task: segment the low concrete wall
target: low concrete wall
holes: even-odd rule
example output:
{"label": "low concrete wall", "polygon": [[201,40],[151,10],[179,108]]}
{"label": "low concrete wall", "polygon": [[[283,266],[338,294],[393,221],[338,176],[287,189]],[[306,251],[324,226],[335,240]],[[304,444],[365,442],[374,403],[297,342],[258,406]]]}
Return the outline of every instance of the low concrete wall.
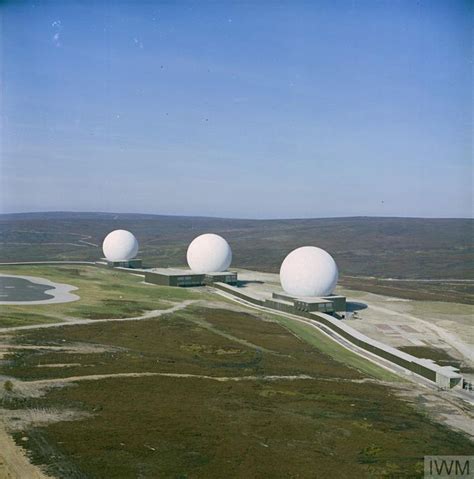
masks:
{"label": "low concrete wall", "polygon": [[300,315],[304,312],[303,311],[299,311],[295,309],[294,305],[288,302],[278,301],[268,299],[262,304],[266,307],[280,311],[286,312],[292,314],[296,314]]}
{"label": "low concrete wall", "polygon": [[437,369],[440,367],[434,363],[432,368],[426,365],[420,364],[420,359],[379,342],[364,335],[355,330],[343,322],[323,313],[309,313],[305,316],[323,324],[354,344],[378,356],[388,360],[430,380],[436,383]]}
{"label": "low concrete wall", "polygon": [[264,301],[258,297],[249,293],[244,293],[238,288],[234,286],[225,283],[217,282],[212,285],[212,286],[217,289],[227,292],[239,298],[249,302],[256,305],[262,306],[264,305]]}

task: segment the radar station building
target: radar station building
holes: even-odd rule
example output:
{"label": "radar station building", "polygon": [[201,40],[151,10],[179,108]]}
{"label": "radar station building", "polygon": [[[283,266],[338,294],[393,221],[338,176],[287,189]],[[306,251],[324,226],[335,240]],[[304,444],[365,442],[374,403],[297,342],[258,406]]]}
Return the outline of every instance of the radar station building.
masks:
{"label": "radar station building", "polygon": [[149,270],[144,270],[145,282],[159,285],[170,286],[185,287],[209,285],[213,284],[217,282],[233,285],[237,284],[237,273],[228,271],[220,272],[200,273],[196,273],[191,270],[185,269],[159,268],[154,268]]}
{"label": "radar station building", "polygon": [[108,258],[103,258],[100,263],[106,265],[107,267],[114,268],[120,268],[141,269],[142,267],[142,260],[137,258],[126,260],[113,261],[106,259]]}
{"label": "radar station building", "polygon": [[272,292],[272,299],[277,300],[281,300],[292,303],[295,310],[306,312],[323,312],[325,313],[346,312],[346,297],[337,295],[330,295],[322,297],[296,297],[288,295],[284,293],[278,293]]}

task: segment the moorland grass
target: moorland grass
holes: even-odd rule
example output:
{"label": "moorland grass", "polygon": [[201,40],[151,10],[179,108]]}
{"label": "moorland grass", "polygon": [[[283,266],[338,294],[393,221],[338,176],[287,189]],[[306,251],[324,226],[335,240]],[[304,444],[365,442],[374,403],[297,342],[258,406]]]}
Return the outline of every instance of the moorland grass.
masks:
{"label": "moorland grass", "polygon": [[333,255],[342,273],[353,276],[368,276],[398,278],[473,278],[472,234],[474,223],[472,219],[372,218],[368,217],[278,220],[255,220],[127,214],[79,213],[38,213],[20,217],[0,216],[0,261],[19,261],[75,259],[95,260],[101,256],[100,245],[104,237],[120,223],[121,227],[135,233],[140,243],[140,255],[146,264],[165,266],[185,264],[187,246],[197,235],[211,231],[223,236],[230,241],[234,255],[233,266],[261,271],[277,272],[282,260],[294,248],[305,245],[315,245],[327,250]]}
{"label": "moorland grass", "polygon": [[[364,377],[360,373],[343,365],[326,354],[322,354],[314,347],[299,340],[273,321],[262,321],[253,315],[220,309],[208,309],[203,307],[164,316],[154,320],[102,323],[61,328],[26,331],[16,337],[19,344],[69,347],[83,344],[102,345],[106,352],[84,354],[42,350],[18,350],[8,356],[10,363],[2,368],[2,373],[23,379],[40,379],[87,374],[107,374],[121,372],[171,372],[199,374],[208,374],[211,369],[226,375],[267,375],[280,374],[291,375],[302,374],[317,375],[325,378],[340,377],[351,379]],[[77,363],[83,365],[67,368],[37,368],[38,364]]]}
{"label": "moorland grass", "polygon": [[352,367],[371,377],[382,380],[396,382],[404,382],[403,378],[367,360],[353,352],[345,348],[312,326],[286,318],[282,316],[273,315],[276,321],[305,341],[336,360]]}
{"label": "moorland grass", "polygon": [[[209,376],[289,375],[306,374],[315,379],[301,380],[220,382],[197,378],[141,377],[78,382],[76,386],[51,390],[44,398],[11,400],[3,407],[70,408],[91,413],[87,419],[50,424],[19,432],[15,437],[29,452],[35,462],[48,465],[49,472],[59,478],[154,478],[158,477],[205,478],[240,477],[332,477],[418,477],[422,472],[423,456],[430,454],[474,454],[474,446],[466,437],[432,422],[382,384],[352,382],[368,376],[362,368],[346,366],[317,348],[328,349],[304,328],[294,331],[309,342],[304,342],[275,321],[264,321],[256,315],[221,309],[196,307],[152,320],[93,324],[17,333],[19,343],[70,346],[100,344],[109,350],[101,353],[71,354],[61,351],[18,351],[8,357],[9,362],[1,366],[0,373],[27,379],[125,372],[166,372],[199,374]],[[34,366],[50,363],[80,363],[72,368],[38,368]]]}
{"label": "moorland grass", "polygon": [[372,278],[367,278],[345,277],[343,276],[339,282],[341,286],[350,290],[370,292],[376,294],[387,296],[420,301],[439,301],[472,305],[474,302],[474,285],[471,283],[460,283],[446,281],[440,282],[426,282],[387,280]]}

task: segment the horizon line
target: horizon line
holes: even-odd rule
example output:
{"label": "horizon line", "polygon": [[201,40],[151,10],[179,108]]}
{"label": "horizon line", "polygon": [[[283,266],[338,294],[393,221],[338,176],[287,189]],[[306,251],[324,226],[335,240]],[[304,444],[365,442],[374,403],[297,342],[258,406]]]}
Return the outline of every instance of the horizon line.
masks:
{"label": "horizon line", "polygon": [[9,216],[53,214],[68,214],[75,215],[84,214],[107,215],[127,215],[164,217],[187,218],[194,218],[224,220],[266,221],[278,221],[332,219],[361,219],[365,218],[382,219],[414,219],[437,220],[474,220],[474,216],[468,217],[460,217],[442,216],[438,217],[424,216],[405,216],[391,215],[387,216],[373,215],[347,215],[325,216],[292,217],[270,218],[262,218],[223,216],[201,215],[172,214],[154,213],[127,212],[107,211],[85,211],[63,210],[42,210],[40,211],[28,211],[0,213],[0,217]]}

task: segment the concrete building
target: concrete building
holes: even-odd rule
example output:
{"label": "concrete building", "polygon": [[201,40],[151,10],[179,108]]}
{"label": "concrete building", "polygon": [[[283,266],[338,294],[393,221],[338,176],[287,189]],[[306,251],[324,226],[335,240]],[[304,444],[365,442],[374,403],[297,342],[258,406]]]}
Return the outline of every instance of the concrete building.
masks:
{"label": "concrete building", "polygon": [[118,268],[118,267],[122,268],[141,269],[142,267],[142,260],[137,258],[126,260],[113,261],[106,259],[108,258],[103,258],[101,262],[103,264],[111,268]]}
{"label": "concrete building", "polygon": [[226,284],[237,284],[237,273],[228,271],[207,273],[194,273],[193,271],[186,269],[160,268],[155,268],[150,270],[144,270],[145,282],[160,285],[181,287],[200,286],[212,284],[216,282],[220,282]]}
{"label": "concrete building", "polygon": [[346,298],[343,296],[332,295],[321,297],[297,297],[289,295],[285,293],[274,293],[271,294],[274,300],[287,302],[293,305],[293,306],[297,311],[314,312],[337,313],[344,313],[346,310]]}

